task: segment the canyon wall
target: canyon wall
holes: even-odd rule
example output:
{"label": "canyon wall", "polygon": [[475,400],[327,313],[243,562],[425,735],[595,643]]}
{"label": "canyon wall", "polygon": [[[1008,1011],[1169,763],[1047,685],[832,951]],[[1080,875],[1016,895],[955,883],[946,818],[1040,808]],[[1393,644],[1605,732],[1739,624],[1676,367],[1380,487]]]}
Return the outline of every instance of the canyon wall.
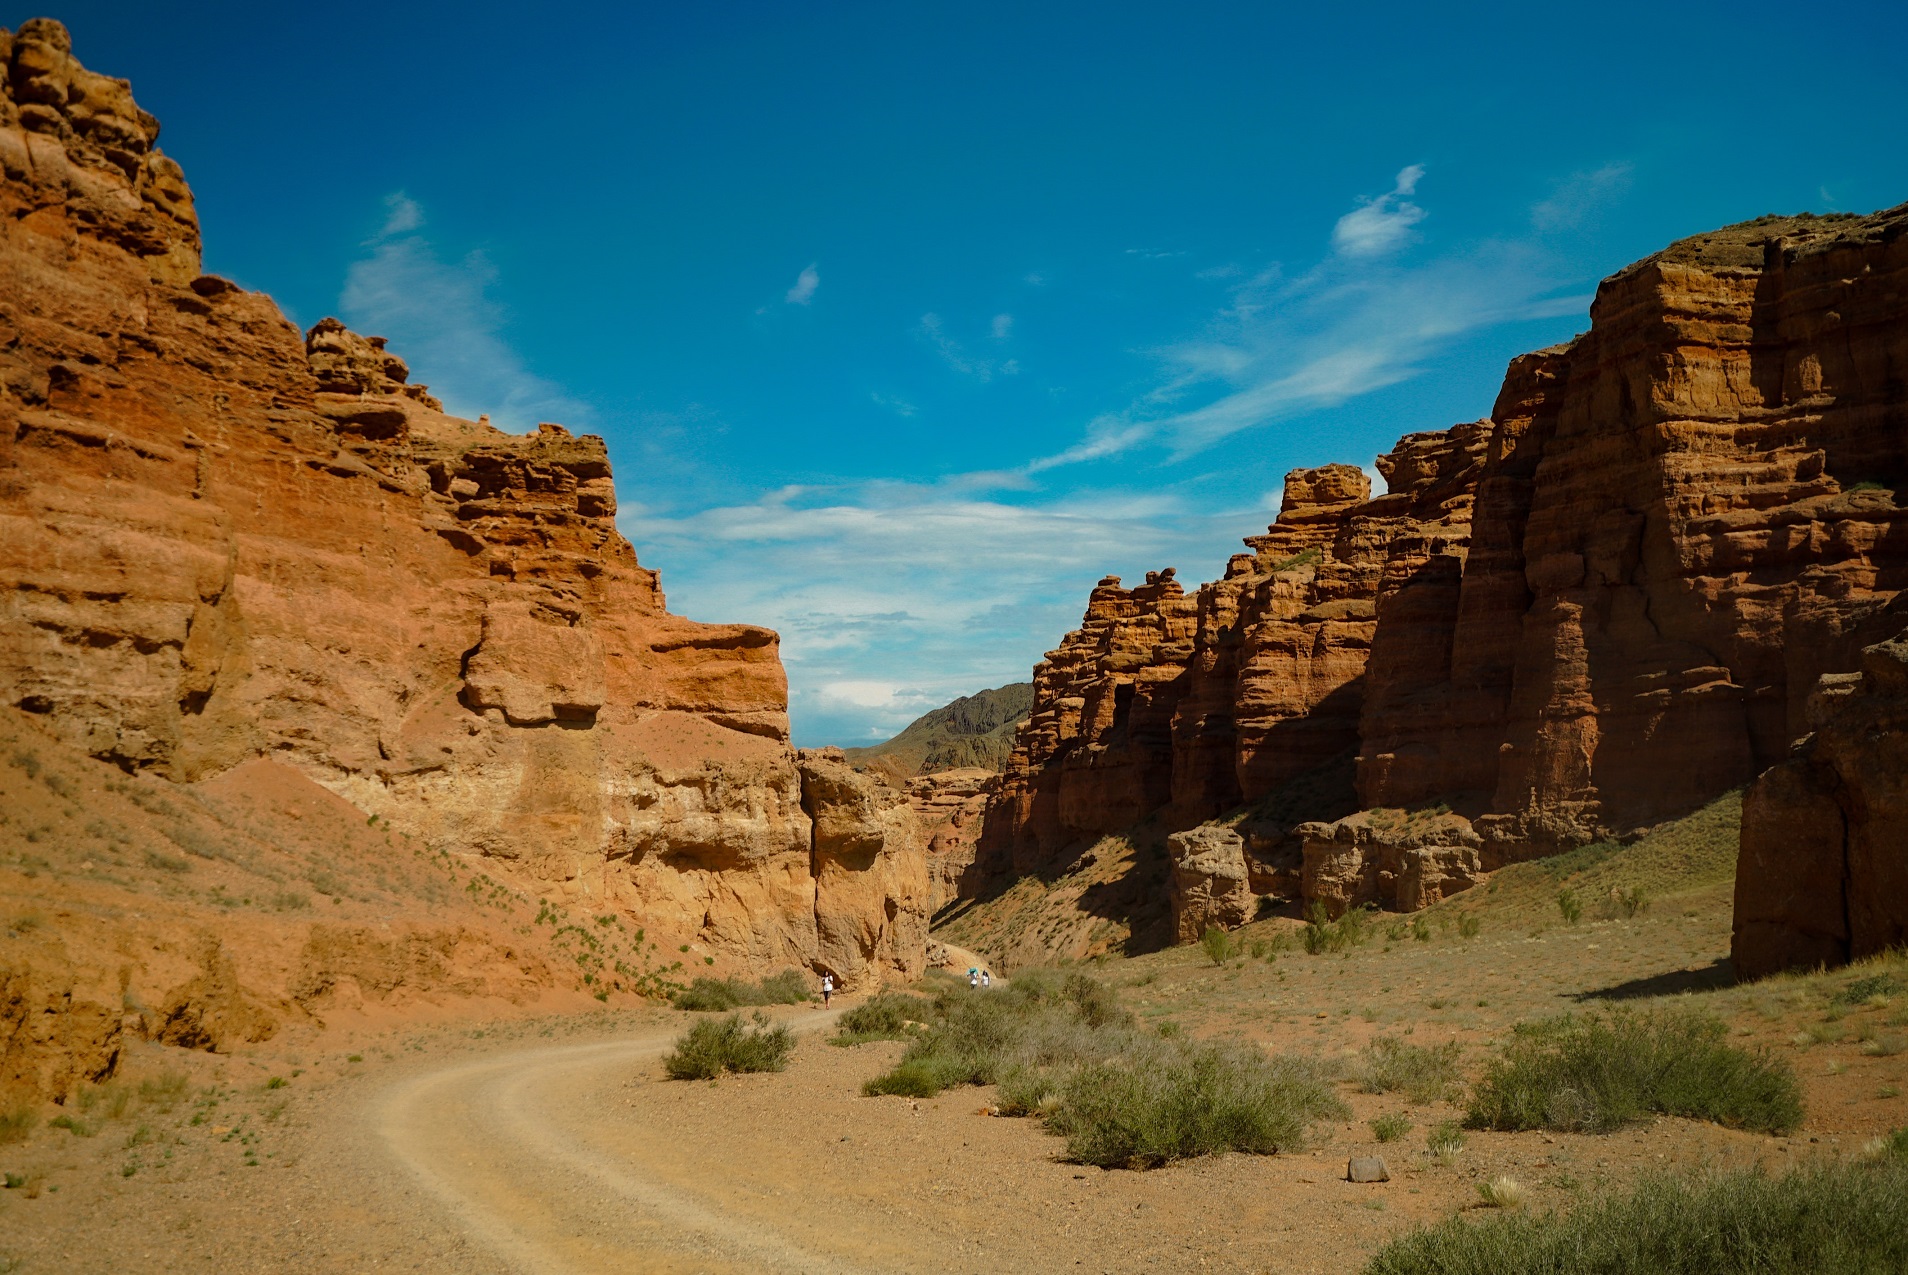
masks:
{"label": "canyon wall", "polygon": [[[1770,217],[1684,240],[1602,282],[1584,336],[1513,361],[1489,419],[1407,438],[1378,464],[1391,490],[1373,500],[1359,471],[1342,465],[1293,472],[1277,522],[1191,596],[1165,573],[1130,591],[1110,577],[1094,589],[1083,625],[1035,670],[1036,703],[986,817],[981,867],[997,880],[1062,862],[1093,837],[1150,820],[1170,830],[1244,806],[1243,851],[1265,878],[1340,908],[1360,903],[1421,907],[1496,865],[1675,818],[1768,769],[1808,730],[1807,701],[1819,675],[1858,669],[1862,650],[1903,627],[1897,596],[1908,568],[1908,513],[1895,501],[1908,459],[1908,207],[1866,216]],[[1200,899],[1216,895],[1189,850],[1174,877]],[[1202,922],[1181,908],[1180,933]]]}
{"label": "canyon wall", "polygon": [[738,964],[829,969],[847,984],[921,968],[927,889],[924,856],[868,803],[805,777],[789,745],[785,681],[774,632],[745,625],[702,625],[668,614],[657,580],[615,528],[616,501],[604,442],[548,424],[523,437],[449,415],[385,345],[327,320],[301,335],[268,298],[203,273],[192,194],[124,83],[83,69],[58,23],[35,19],[0,45],[0,693],[62,740],[123,769],[187,784],[268,756],[435,848],[484,856],[551,899],[628,916],[656,934]]}
{"label": "canyon wall", "polygon": [[1864,650],[1858,672],[1823,676],[1808,706],[1813,731],[1785,761],[1764,773],[1745,793],[1732,937],[1732,961],[1739,977],[1757,977],[1781,970],[1840,964],[1908,943],[1908,633]]}

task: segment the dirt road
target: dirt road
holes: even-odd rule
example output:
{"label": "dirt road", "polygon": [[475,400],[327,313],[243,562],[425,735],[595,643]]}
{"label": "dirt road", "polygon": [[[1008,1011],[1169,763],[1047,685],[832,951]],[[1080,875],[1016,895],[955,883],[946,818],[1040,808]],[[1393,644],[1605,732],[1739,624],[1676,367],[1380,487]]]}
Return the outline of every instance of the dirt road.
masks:
{"label": "dirt road", "polygon": [[[612,1042],[530,1048],[417,1075],[400,1082],[375,1099],[374,1126],[381,1131],[384,1151],[407,1169],[448,1215],[446,1220],[511,1269],[534,1275],[579,1275],[604,1271],[661,1273],[732,1271],[851,1272],[836,1258],[804,1249],[774,1230],[727,1213],[695,1194],[649,1178],[623,1157],[610,1154],[592,1143],[591,1128],[604,1114],[591,1099],[667,1051],[675,1032],[656,1032]],[[803,1014],[794,1023],[805,1035],[833,1021],[833,1014]]]}

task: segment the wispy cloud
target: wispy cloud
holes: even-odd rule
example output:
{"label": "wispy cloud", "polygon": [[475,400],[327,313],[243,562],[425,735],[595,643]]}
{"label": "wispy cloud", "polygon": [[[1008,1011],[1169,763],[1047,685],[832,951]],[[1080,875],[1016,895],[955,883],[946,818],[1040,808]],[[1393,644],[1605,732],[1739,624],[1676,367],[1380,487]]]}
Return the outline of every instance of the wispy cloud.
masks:
{"label": "wispy cloud", "polygon": [[795,282],[785,294],[785,303],[793,305],[806,306],[811,303],[819,286],[820,280],[817,263],[811,263],[800,271]]}
{"label": "wispy cloud", "polygon": [[915,404],[903,398],[878,391],[870,391],[870,400],[877,405],[902,417],[910,418],[917,415],[919,409]]}
{"label": "wispy cloud", "polygon": [[1014,322],[1013,314],[1002,313],[994,316],[991,322],[990,334],[994,340],[1006,340],[1011,336]]}
{"label": "wispy cloud", "polygon": [[486,294],[498,276],[480,250],[448,262],[423,232],[426,220],[423,208],[401,190],[386,197],[382,229],[365,245],[369,253],[349,266],[339,301],[342,316],[355,330],[389,337],[392,348],[409,362],[416,380],[434,385],[451,413],[472,418],[487,413],[500,428],[523,431],[546,419],[588,427],[594,418],[589,408],[531,370],[504,337],[505,317],[501,307]]}
{"label": "wispy cloud", "polygon": [[[947,332],[945,323],[938,314],[931,312],[923,315],[917,327],[917,333],[949,368],[982,383],[990,382],[997,375],[1016,375],[1020,369],[1017,359],[998,360],[973,354]],[[995,337],[1004,338],[1011,329],[1011,316],[996,316],[990,330]],[[1001,325],[1004,318],[1007,322],[1006,328]]]}
{"label": "wispy cloud", "polygon": [[1026,678],[1033,662],[1077,621],[1088,589],[1104,573],[1180,566],[1189,580],[1212,574],[1241,536],[1265,526],[1264,510],[1199,510],[1172,493],[1121,491],[1009,499],[1003,490],[957,482],[933,484],[870,482],[825,488],[790,487],[744,503],[677,514],[627,504],[619,524],[652,562],[665,564],[665,578],[691,581],[670,588],[671,609],[700,619],[763,622],[781,631],[797,725],[805,742],[845,742],[897,730],[914,716],[959,694]]}
{"label": "wispy cloud", "polygon": [[1422,165],[1410,165],[1398,172],[1392,192],[1375,198],[1361,199],[1359,207],[1341,217],[1334,227],[1332,241],[1335,251],[1350,257],[1375,257],[1395,251],[1407,242],[1412,228],[1427,216],[1423,209],[1408,201],[1425,172]]}
{"label": "wispy cloud", "polygon": [[1599,213],[1629,189],[1634,168],[1629,162],[1613,162],[1589,171],[1574,173],[1559,184],[1550,196],[1532,207],[1531,216],[1533,227],[1544,232],[1576,228]]}
{"label": "wispy cloud", "polygon": [[[1489,325],[1580,312],[1589,298],[1555,293],[1562,282],[1559,264],[1538,239],[1495,239],[1474,243],[1419,262],[1401,258],[1400,251],[1426,213],[1410,200],[1424,174],[1420,165],[1401,170],[1390,193],[1364,202],[1337,222],[1328,255],[1294,276],[1274,264],[1231,286],[1225,304],[1199,336],[1159,348],[1160,379],[1126,409],[1091,420],[1080,443],[1031,463],[1028,473],[1114,456],[1142,446],[1162,446],[1173,460],[1190,456],[1244,430],[1336,405],[1411,378],[1439,351],[1464,334]],[[1621,179],[1614,169],[1591,184],[1606,190]]]}

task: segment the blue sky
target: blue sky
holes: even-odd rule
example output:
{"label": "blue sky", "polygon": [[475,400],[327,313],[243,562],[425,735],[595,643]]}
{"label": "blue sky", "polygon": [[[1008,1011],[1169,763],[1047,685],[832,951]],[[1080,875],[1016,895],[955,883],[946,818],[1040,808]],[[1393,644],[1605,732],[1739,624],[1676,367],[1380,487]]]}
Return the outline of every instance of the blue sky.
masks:
{"label": "blue sky", "polygon": [[798,743],[866,743],[955,695],[1021,678],[1077,619],[1093,580],[1173,565],[1188,583],[1217,575],[1241,536],[1263,529],[1290,467],[1373,458],[1401,434],[1486,415],[1508,357],[1580,331],[1595,280],[1680,236],[1769,212],[1869,210],[1908,200],[1907,5],[1328,5],[779,4],[518,6],[69,5],[58,11],[87,66],[129,79],[196,189],[212,270],[271,293],[301,325],[330,313],[391,341],[454,410],[521,430],[550,419],[609,439],[625,529],[681,614],[781,630]]}

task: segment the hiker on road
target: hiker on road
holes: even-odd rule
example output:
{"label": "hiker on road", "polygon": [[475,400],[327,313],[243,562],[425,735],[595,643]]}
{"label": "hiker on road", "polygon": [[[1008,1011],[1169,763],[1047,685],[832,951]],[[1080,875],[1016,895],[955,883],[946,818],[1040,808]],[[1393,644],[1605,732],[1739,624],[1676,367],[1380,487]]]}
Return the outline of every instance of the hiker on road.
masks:
{"label": "hiker on road", "polygon": [[828,1006],[834,990],[834,983],[832,974],[824,973],[821,984],[821,989],[825,1010]]}

